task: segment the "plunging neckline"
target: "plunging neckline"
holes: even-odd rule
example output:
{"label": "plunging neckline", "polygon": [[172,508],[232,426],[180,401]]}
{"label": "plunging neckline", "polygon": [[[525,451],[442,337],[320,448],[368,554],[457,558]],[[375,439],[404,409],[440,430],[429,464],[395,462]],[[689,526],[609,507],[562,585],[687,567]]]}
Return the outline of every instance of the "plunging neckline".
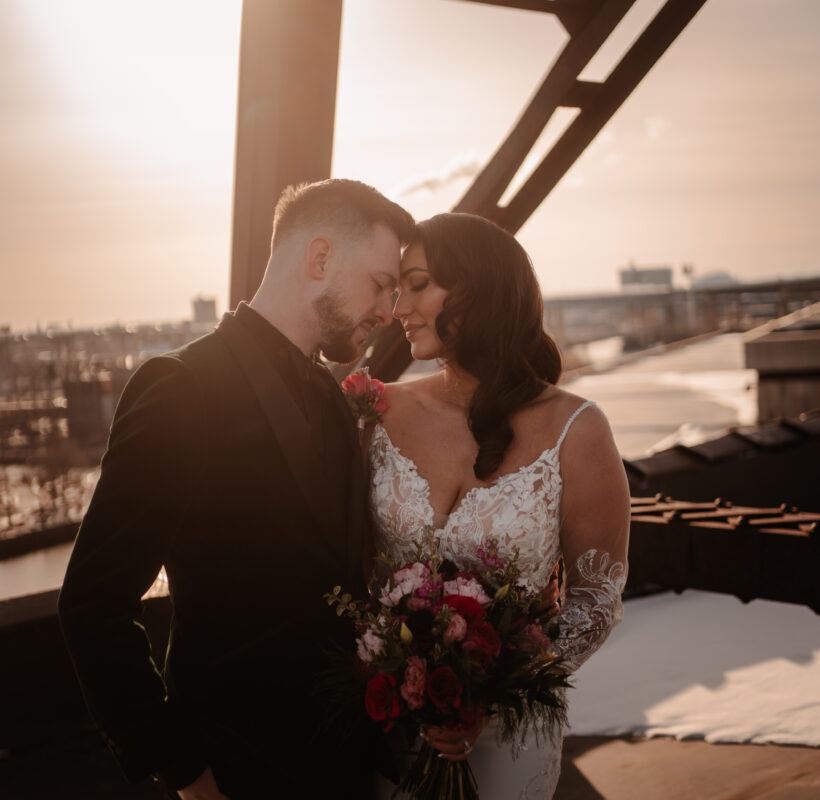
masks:
{"label": "plunging neckline", "polygon": [[[531,471],[539,464],[558,452],[563,436],[558,441],[555,445],[544,450],[531,462],[520,467],[516,470],[503,474],[484,486],[476,486],[469,489],[453,508],[448,512],[437,512],[433,507],[430,501],[431,487],[429,481],[419,472],[417,463],[401,451],[399,447],[394,444],[383,424],[377,423],[374,429],[374,435],[378,430],[383,435],[388,447],[397,458],[405,462],[408,468],[424,487],[424,501],[431,515],[433,524],[437,531],[445,531],[459,511],[470,501],[482,492],[490,492],[509,480]],[[443,526],[436,525],[435,521],[436,517],[446,520]],[[560,473],[556,468],[556,477],[560,484]]]}

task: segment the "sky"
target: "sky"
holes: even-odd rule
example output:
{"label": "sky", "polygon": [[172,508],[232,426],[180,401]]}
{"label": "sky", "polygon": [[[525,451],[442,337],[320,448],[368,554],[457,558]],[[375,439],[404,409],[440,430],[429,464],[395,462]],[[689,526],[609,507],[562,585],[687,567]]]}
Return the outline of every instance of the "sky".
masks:
{"label": "sky", "polygon": [[[228,302],[240,0],[205,3],[181,0],[2,0],[0,18],[0,326],[81,325],[188,318],[194,295],[215,296],[219,312]],[[518,234],[533,259],[545,296],[615,290],[620,266],[670,264],[680,280],[680,265],[691,262],[697,276],[720,269],[745,280],[820,273],[820,102],[820,4],[815,0],[709,0]],[[562,47],[567,35],[551,15],[450,0],[344,0],[332,175],[368,181],[421,218],[450,208],[502,140]],[[661,5],[660,0],[639,0],[582,77],[600,81]],[[573,113],[559,112],[536,147],[539,156]],[[523,178],[538,159],[523,166]]]}

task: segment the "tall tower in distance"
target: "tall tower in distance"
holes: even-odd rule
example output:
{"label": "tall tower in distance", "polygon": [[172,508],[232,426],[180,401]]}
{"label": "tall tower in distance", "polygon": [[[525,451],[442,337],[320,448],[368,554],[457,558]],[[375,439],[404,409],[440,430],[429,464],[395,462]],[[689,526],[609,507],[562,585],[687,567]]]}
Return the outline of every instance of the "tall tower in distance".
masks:
{"label": "tall tower in distance", "polygon": [[216,299],[199,296],[192,299],[193,319],[194,324],[205,324],[216,323],[217,319],[216,312]]}

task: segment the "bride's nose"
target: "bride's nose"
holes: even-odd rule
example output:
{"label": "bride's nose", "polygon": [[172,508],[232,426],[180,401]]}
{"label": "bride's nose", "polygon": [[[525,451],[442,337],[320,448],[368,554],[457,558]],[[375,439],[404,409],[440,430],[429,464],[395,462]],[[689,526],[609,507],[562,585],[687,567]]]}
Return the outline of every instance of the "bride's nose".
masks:
{"label": "bride's nose", "polygon": [[409,303],[406,294],[400,290],[399,291],[392,312],[394,318],[401,319],[409,314]]}

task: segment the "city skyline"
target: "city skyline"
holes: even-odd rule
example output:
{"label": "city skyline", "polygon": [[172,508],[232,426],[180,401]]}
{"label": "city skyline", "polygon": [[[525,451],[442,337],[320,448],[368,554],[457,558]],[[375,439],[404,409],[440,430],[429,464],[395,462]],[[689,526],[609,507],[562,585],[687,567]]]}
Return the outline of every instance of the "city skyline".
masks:
{"label": "city skyline", "polygon": [[[77,326],[186,317],[195,294],[216,296],[219,312],[227,307],[240,2],[233,0],[204,9],[189,2],[114,4],[93,0],[14,0],[0,9],[3,73],[0,83],[4,187],[0,196],[3,278],[0,322],[18,329],[71,321]],[[520,232],[547,296],[616,289],[617,270],[631,262],[672,266],[693,263],[698,274],[722,269],[744,280],[817,273],[820,236],[814,225],[820,192],[820,112],[815,101],[820,83],[820,59],[813,44],[820,32],[820,9],[810,0],[765,0],[710,0]],[[447,0],[348,0],[344,6],[332,174],[363,179],[404,204],[419,218],[450,208],[500,142],[561,47],[563,31],[549,15]],[[659,6],[659,0],[638,0],[609,47],[583,77],[599,79]],[[555,115],[557,128],[568,113]]]}

